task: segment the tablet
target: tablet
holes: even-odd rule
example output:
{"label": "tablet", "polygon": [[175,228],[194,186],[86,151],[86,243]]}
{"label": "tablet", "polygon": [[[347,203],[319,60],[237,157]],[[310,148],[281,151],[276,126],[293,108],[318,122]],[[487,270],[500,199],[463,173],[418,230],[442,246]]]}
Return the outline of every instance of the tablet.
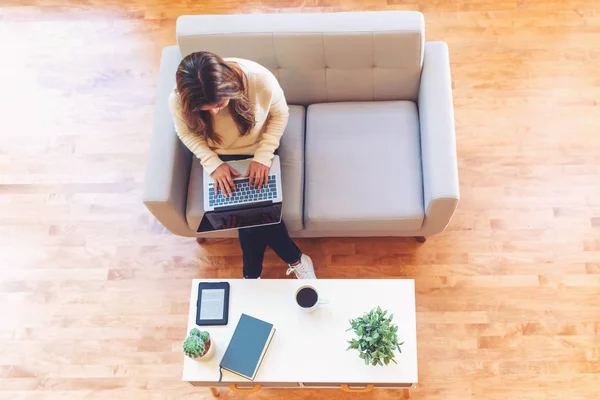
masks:
{"label": "tablet", "polygon": [[228,282],[199,282],[197,305],[196,320],[196,325],[227,325],[228,321],[229,295],[229,290],[230,286]]}

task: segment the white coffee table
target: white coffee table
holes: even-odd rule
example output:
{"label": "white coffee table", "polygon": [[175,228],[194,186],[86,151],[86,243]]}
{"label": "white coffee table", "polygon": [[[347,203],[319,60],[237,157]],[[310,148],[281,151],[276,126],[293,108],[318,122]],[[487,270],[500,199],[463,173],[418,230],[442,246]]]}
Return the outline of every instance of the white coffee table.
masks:
{"label": "white coffee table", "polygon": [[[414,281],[409,279],[353,280],[316,280],[306,281],[289,279],[279,280],[219,280],[204,279],[192,281],[188,327],[188,331],[195,327],[196,306],[198,282],[230,282],[230,297],[229,322],[227,326],[199,327],[209,332],[216,347],[216,353],[210,361],[200,362],[184,357],[183,380],[198,386],[210,387],[213,395],[218,396],[217,387],[228,387],[232,390],[250,392],[266,388],[336,388],[348,391],[369,391],[375,388],[402,388],[406,398],[409,394],[407,389],[414,386],[418,380]],[[357,317],[377,306],[394,314],[394,321],[398,326],[398,339],[405,342],[401,354],[396,353],[397,364],[391,363],[387,366],[366,366],[356,350],[347,350],[347,342],[354,334],[345,330],[350,327],[349,320]],[[242,312],[275,325],[276,332],[254,381],[250,381],[224,370],[222,382],[218,382],[219,376],[219,364]],[[329,303],[321,306],[311,313],[304,312],[295,304],[295,293],[299,287],[307,283],[313,285]]]}

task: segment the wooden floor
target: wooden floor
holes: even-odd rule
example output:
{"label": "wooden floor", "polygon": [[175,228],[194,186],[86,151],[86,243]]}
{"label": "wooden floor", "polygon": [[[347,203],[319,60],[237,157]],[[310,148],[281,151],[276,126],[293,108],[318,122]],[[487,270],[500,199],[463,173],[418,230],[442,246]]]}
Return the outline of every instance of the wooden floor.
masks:
{"label": "wooden floor", "polygon": [[[421,245],[407,239],[348,239],[300,240],[301,248],[315,259],[319,278],[404,277],[416,279],[420,382],[413,399],[599,399],[600,387],[600,4],[596,1],[416,0],[267,0],[263,1],[113,0],[0,0],[0,283],[0,399],[209,399],[210,392],[180,382],[190,279],[197,277],[240,277],[240,250],[236,241],[218,241],[199,248],[194,241],[166,234],[139,201],[150,135],[160,48],[174,43],[175,17],[185,13],[314,12],[349,10],[421,10],[426,16],[427,40],[446,40],[451,51],[462,200],[449,230]],[[341,392],[262,390],[248,399],[398,399],[399,392],[385,390],[370,394],[348,395]],[[264,276],[284,279],[284,265],[270,253]],[[223,399],[242,399],[247,397],[224,392]]]}

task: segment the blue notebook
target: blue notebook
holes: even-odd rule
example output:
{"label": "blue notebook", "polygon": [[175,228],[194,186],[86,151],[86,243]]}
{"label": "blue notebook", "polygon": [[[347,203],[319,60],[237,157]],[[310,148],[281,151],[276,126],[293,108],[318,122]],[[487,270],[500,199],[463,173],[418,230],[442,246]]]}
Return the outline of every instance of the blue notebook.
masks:
{"label": "blue notebook", "polygon": [[272,338],[275,332],[273,325],[245,314],[242,314],[221,362],[219,367],[254,381],[256,374]]}

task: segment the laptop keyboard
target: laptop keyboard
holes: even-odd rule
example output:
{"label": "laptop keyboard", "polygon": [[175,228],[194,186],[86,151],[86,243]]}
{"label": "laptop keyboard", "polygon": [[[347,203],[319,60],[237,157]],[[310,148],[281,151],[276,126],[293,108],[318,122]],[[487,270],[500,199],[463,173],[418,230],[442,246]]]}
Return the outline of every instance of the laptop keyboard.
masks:
{"label": "laptop keyboard", "polygon": [[277,198],[276,187],[276,175],[270,175],[268,179],[269,184],[260,189],[250,187],[249,183],[249,179],[244,179],[234,180],[236,188],[232,193],[232,197],[224,197],[219,187],[219,194],[215,197],[214,190],[214,183],[209,183],[209,206],[217,207],[255,202],[271,200]]}

